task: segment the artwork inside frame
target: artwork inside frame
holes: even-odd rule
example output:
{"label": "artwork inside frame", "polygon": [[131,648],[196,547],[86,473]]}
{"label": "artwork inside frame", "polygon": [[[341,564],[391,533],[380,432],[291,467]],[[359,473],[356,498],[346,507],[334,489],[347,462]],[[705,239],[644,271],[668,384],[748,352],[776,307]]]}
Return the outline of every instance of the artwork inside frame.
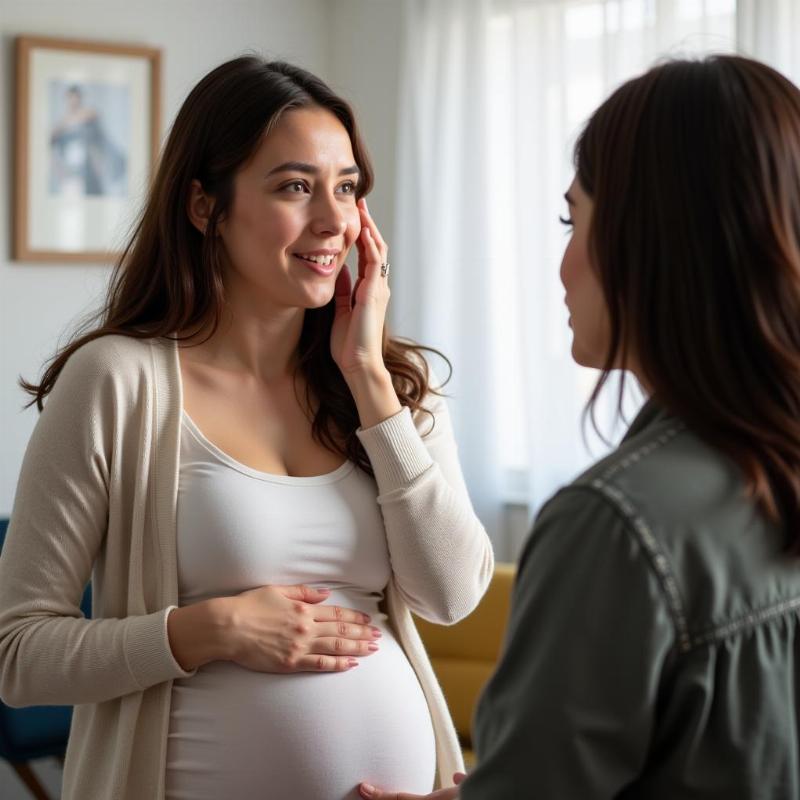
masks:
{"label": "artwork inside frame", "polygon": [[145,195],[158,152],[160,131],[160,50],[141,46],[26,36],[16,37],[16,111],[14,230],[13,260],[51,262],[113,262],[121,250]]}

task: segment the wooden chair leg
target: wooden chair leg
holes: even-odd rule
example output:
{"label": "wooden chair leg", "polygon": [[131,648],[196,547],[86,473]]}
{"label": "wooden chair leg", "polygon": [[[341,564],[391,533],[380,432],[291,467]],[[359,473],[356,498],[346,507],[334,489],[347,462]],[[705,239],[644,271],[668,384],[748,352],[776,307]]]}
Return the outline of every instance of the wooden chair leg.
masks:
{"label": "wooden chair leg", "polygon": [[36,800],[51,800],[34,772],[27,762],[17,762],[12,764],[13,768]]}

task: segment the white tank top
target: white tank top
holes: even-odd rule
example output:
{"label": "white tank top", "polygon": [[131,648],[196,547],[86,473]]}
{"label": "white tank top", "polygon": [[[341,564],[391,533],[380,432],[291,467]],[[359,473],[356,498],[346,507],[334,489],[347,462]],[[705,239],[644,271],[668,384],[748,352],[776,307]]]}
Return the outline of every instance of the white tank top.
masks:
{"label": "white tank top", "polygon": [[435,743],[429,711],[416,675],[377,607],[390,576],[390,563],[375,482],[349,461],[325,476],[293,477],[266,474],[242,465],[208,441],[184,412],[182,426],[177,515],[177,547],[180,605],[236,593],[263,585],[304,583],[333,590],[328,603],[363,610],[382,631],[379,653],[360,659],[359,666],[345,673],[278,675],[251,671],[229,662],[213,662],[173,684],[166,771],[167,800],[219,800],[223,798],[270,800],[355,800],[357,783],[365,780],[385,788],[426,794],[434,787]]}

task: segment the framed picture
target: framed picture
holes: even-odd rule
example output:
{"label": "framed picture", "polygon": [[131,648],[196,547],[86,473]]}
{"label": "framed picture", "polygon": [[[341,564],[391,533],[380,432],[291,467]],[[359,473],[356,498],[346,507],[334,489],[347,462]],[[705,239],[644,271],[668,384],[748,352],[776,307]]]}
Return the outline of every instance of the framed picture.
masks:
{"label": "framed picture", "polygon": [[16,109],[14,259],[19,261],[112,262],[123,246],[145,194],[158,149],[160,126],[160,50],[145,47],[22,36],[16,38]]}

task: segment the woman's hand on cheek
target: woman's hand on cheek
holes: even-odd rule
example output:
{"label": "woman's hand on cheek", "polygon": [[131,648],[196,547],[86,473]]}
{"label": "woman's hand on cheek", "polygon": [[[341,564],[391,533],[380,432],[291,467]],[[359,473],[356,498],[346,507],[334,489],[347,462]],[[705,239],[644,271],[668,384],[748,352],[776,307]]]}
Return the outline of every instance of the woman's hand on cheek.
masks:
{"label": "woman's hand on cheek", "polygon": [[356,242],[358,257],[358,274],[354,287],[346,266],[342,267],[336,282],[335,294],[336,312],[331,335],[331,352],[333,357],[346,379],[362,374],[378,372],[384,368],[382,349],[382,336],[390,293],[387,278],[381,275],[381,265],[386,262],[388,249],[366,207],[366,202],[362,199],[358,204],[362,227]]}
{"label": "woman's hand on cheek", "polygon": [[361,783],[358,787],[359,795],[364,800],[456,800],[459,796],[459,791],[458,786],[467,776],[463,773],[455,773],[453,779],[456,786],[442,789],[427,795],[417,795],[399,792],[385,792],[367,783]]}

